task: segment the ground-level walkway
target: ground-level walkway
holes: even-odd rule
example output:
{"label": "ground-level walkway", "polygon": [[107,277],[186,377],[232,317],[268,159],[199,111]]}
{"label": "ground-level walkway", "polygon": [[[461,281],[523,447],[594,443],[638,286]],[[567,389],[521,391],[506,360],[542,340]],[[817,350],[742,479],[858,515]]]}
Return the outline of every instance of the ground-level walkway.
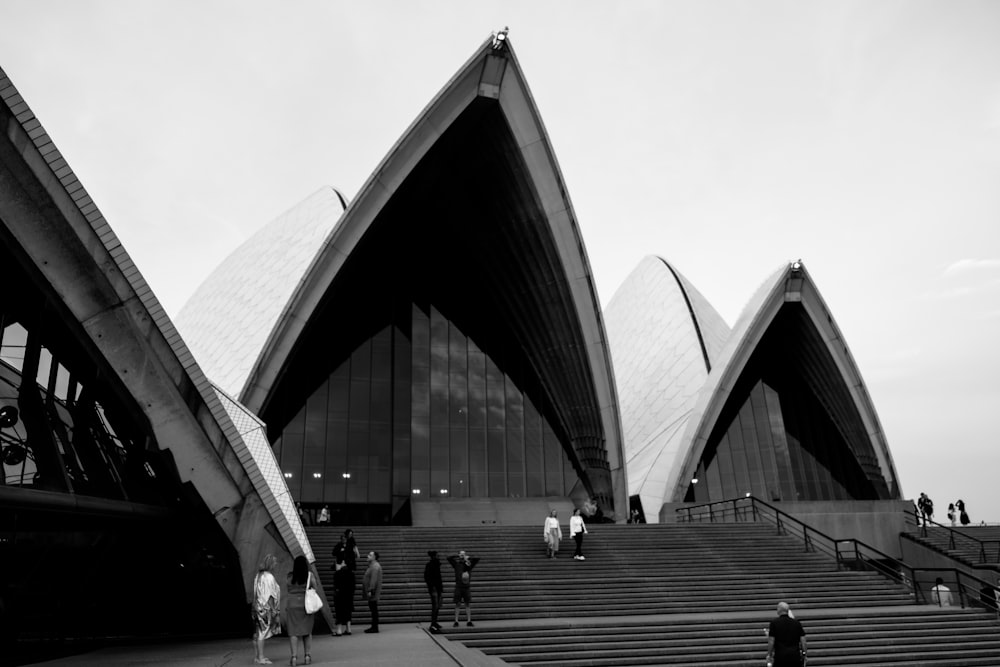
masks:
{"label": "ground-level walkway", "polygon": [[[411,624],[382,624],[379,634],[365,634],[361,627],[348,636],[313,635],[312,664],[317,666],[334,665],[341,667],[496,667],[507,664],[497,659],[491,658],[440,635],[431,635],[419,626]],[[252,643],[248,638],[197,642],[104,648],[87,654],[63,658],[38,664],[48,667],[142,667],[146,666],[233,667],[252,666],[254,655]],[[282,636],[266,640],[265,653],[276,667],[289,664],[290,651],[287,637]],[[300,645],[299,665],[303,665]]]}

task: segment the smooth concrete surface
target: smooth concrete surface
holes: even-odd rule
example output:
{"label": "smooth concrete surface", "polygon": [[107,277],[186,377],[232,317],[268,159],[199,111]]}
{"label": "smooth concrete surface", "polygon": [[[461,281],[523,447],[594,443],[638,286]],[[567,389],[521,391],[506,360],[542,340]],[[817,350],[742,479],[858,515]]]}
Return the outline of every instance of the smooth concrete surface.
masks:
{"label": "smooth concrete surface", "polygon": [[[365,635],[360,627],[350,637],[313,636],[312,665],[331,665],[361,667],[452,667],[509,667],[508,663],[459,644],[460,631],[453,641],[441,635],[430,635],[422,626],[407,624],[382,625],[379,635]],[[221,667],[252,666],[254,654],[251,642],[245,639],[109,648],[82,655],[34,664],[55,667],[101,667],[152,666]],[[659,624],[692,620],[708,622],[760,618],[762,629],[774,615],[766,612],[693,612],[689,613],[635,616],[532,619],[484,622],[481,627],[519,629],[563,624],[568,627],[610,626],[621,627],[638,624]],[[810,617],[834,614],[850,617],[950,612],[965,613],[971,611],[958,607],[942,608],[932,605],[900,606],[795,610],[796,616],[808,630]],[[265,653],[274,665],[289,665],[288,638],[278,637],[266,641]],[[766,646],[766,639],[761,636],[762,651]]]}
{"label": "smooth concrete surface", "polygon": [[[363,627],[355,628],[351,636],[314,635],[311,654],[313,666],[329,665],[362,667],[430,667],[435,666],[500,667],[507,663],[451,641],[442,635],[431,635],[420,626],[409,624],[382,624],[379,634],[364,634]],[[232,667],[254,665],[254,650],[250,639],[223,640],[105,648],[90,653],[34,664],[56,667],[115,667],[138,666]],[[265,642],[265,655],[277,666],[289,664],[290,652],[288,637],[273,637]],[[304,664],[302,647],[300,641],[298,666]]]}

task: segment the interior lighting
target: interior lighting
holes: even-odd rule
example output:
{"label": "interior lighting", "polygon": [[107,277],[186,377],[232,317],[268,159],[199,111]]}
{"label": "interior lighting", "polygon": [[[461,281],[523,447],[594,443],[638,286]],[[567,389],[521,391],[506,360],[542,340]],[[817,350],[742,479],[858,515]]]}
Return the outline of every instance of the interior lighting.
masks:
{"label": "interior lighting", "polygon": [[750,496],[751,498],[751,494],[752,493],[748,492],[744,495],[749,498]]}
{"label": "interior lighting", "polygon": [[698,479],[697,477],[693,478],[692,477],[691,483],[693,484],[697,484],[699,480]]}
{"label": "interior lighting", "polygon": [[443,495],[448,493],[448,490],[446,489],[440,489],[440,493]]}
{"label": "interior lighting", "polygon": [[17,424],[18,420],[18,410],[15,406],[9,405],[4,405],[0,410],[0,428],[10,428]]}
{"label": "interior lighting", "polygon": [[417,488],[418,489],[413,489],[412,492],[415,495],[420,495],[421,491],[421,490]]}
{"label": "interior lighting", "polygon": [[313,478],[316,479],[321,479],[322,477],[322,473],[316,472],[313,473]]}
{"label": "interior lighting", "polygon": [[347,472],[346,472],[342,474],[343,479],[350,479],[351,477],[351,473]]}
{"label": "interior lighting", "polygon": [[287,479],[291,479],[293,476],[294,475],[290,472],[286,472],[285,471],[284,476]]}

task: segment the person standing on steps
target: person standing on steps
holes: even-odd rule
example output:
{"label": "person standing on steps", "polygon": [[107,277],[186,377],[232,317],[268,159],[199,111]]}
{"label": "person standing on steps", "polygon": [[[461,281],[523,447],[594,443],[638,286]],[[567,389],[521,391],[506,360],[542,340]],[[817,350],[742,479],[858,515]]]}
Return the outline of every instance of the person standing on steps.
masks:
{"label": "person standing on steps", "polygon": [[466,610],[467,627],[473,627],[471,616],[471,571],[481,558],[468,556],[464,549],[456,555],[448,556],[448,560],[455,572],[455,586],[453,599],[455,608],[455,613],[453,627],[459,627],[460,606],[464,603]]}
{"label": "person standing on steps", "polygon": [[970,522],[969,516],[966,511],[964,501],[960,499],[956,501],[955,506],[959,516],[959,520],[962,526],[967,526]]}
{"label": "person standing on steps", "polygon": [[331,519],[328,505],[324,505],[320,511],[319,516],[317,522],[318,525],[328,525]]}
{"label": "person standing on steps", "polygon": [[799,621],[792,617],[790,607],[785,601],[778,602],[777,609],[778,617],[770,622],[768,630],[768,646],[767,663],[776,667],[804,667],[807,660],[807,644],[804,629]]}
{"label": "person standing on steps", "polygon": [[367,557],[368,567],[363,577],[363,595],[367,599],[369,608],[371,613],[371,626],[363,632],[367,633],[379,633],[379,615],[378,606],[382,584],[382,570],[379,560],[379,554],[375,551],[370,551]]}
{"label": "person standing on steps", "polygon": [[333,549],[332,554],[335,563],[341,560],[343,560],[351,572],[355,572],[357,560],[360,556],[353,533],[353,529],[346,529],[338,542]]}
{"label": "person standing on steps", "polygon": [[562,538],[562,532],[558,520],[556,510],[552,510],[546,519],[543,526],[543,536],[547,545],[547,554],[549,558],[555,558],[559,548],[559,543]]}
{"label": "person standing on steps", "polygon": [[928,521],[932,519],[933,515],[933,502],[926,493],[922,492],[917,502],[917,507],[922,518],[924,527],[928,526]]}
{"label": "person standing on steps", "polygon": [[351,626],[354,607],[354,596],[356,585],[354,572],[349,569],[342,558],[335,563],[334,586],[334,594],[335,628],[333,633],[335,636],[352,635]]}
{"label": "person standing on steps", "polygon": [[439,633],[442,629],[438,622],[438,618],[443,595],[443,584],[441,572],[441,564],[438,558],[438,553],[434,549],[427,552],[429,559],[425,566],[424,573],[424,581],[427,586],[431,602],[431,615],[430,632],[435,633]]}
{"label": "person standing on steps", "polygon": [[576,508],[570,520],[569,532],[575,543],[574,559],[579,560],[585,560],[582,551],[583,536],[588,533],[588,531],[579,508]]}

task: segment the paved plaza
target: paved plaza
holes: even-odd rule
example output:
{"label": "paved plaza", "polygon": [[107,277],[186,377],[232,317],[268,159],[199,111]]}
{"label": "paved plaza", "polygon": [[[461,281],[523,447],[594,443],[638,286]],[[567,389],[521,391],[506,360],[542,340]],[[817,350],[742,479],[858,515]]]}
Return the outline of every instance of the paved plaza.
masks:
{"label": "paved plaza", "polygon": [[[363,667],[428,667],[435,666],[496,667],[507,663],[469,649],[440,635],[430,635],[420,626],[408,624],[382,624],[379,635],[366,635],[360,627],[349,636],[314,635],[312,650],[312,664],[317,666],[328,665]],[[253,648],[249,638],[211,641],[105,648],[86,654],[63,658],[38,664],[54,667],[129,667],[183,665],[187,667],[234,667],[253,664]],[[265,654],[277,666],[289,664],[288,638],[282,636],[267,640]],[[300,645],[299,665],[303,664]]]}

